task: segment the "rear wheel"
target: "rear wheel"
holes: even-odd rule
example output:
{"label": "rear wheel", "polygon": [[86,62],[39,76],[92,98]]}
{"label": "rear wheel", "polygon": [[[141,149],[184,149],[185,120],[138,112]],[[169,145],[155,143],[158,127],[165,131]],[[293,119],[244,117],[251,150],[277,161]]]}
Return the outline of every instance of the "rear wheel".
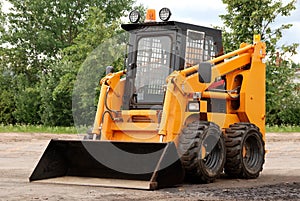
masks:
{"label": "rear wheel", "polygon": [[186,175],[186,180],[190,181],[194,183],[208,183],[212,182],[219,177],[223,170],[224,165],[225,161],[225,145],[222,133],[218,125],[211,122],[201,121],[195,121],[195,122],[188,124],[186,128],[183,129],[181,134],[179,137],[179,141],[178,148],[182,163],[184,167]]}
{"label": "rear wheel", "polygon": [[259,132],[259,128],[253,124],[249,123],[237,123],[229,126],[231,127],[226,130],[225,141],[227,153],[226,154],[225,173],[231,177],[238,178],[243,178],[248,179],[257,178],[262,170],[265,159],[265,151],[264,142],[262,138],[262,134]]}

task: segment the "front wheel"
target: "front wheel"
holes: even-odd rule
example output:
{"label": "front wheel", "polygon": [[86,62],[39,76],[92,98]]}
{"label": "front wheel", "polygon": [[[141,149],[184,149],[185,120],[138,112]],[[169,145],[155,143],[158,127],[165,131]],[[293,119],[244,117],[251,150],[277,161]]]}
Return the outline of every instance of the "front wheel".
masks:
{"label": "front wheel", "polygon": [[226,131],[226,135],[225,142],[227,153],[226,155],[227,157],[225,165],[225,173],[231,177],[238,178],[250,179],[257,178],[262,170],[265,159],[265,151],[264,142],[261,134],[258,127],[253,124],[249,123],[237,123],[230,126]]}
{"label": "front wheel", "polygon": [[183,129],[179,137],[179,143],[178,148],[182,163],[184,167],[186,175],[186,180],[190,181],[194,183],[208,183],[212,182],[217,178],[218,178],[223,171],[225,160],[225,145],[222,133],[218,125],[215,124],[215,123],[203,121],[195,121],[195,122],[188,124],[186,128]]}

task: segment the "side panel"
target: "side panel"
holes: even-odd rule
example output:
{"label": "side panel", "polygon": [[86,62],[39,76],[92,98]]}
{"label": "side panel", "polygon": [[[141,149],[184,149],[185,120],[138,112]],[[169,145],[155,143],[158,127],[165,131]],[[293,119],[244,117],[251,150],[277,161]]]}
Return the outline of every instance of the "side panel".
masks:
{"label": "side panel", "polygon": [[265,95],[266,91],[265,82],[265,73],[266,69],[265,65],[262,61],[263,56],[265,47],[263,43],[258,43],[253,54],[250,69],[245,71],[241,73],[243,76],[243,82],[240,93],[240,103],[241,105],[239,110],[237,111],[240,118],[243,120],[246,118],[250,121],[249,122],[254,124],[260,128],[260,131],[265,138]]}

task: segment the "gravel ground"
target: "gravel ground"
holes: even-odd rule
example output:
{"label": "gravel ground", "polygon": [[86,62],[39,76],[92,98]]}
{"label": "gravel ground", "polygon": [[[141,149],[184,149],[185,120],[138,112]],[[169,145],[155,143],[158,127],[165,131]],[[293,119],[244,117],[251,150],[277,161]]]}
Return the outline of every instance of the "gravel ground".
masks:
{"label": "gravel ground", "polygon": [[82,137],[77,135],[61,135],[34,133],[0,133],[0,200],[86,200],[190,200],[293,200],[300,200],[300,133],[268,133],[267,136],[266,148],[268,152],[266,156],[266,161],[263,172],[258,179],[251,180],[229,179],[224,176],[213,183],[196,185],[186,184],[171,188],[162,189],[155,191],[150,191],[127,189],[69,185],[37,183],[29,183],[28,178],[36,165],[41,155],[44,151],[48,143],[49,139],[57,138],[64,139],[78,139]]}

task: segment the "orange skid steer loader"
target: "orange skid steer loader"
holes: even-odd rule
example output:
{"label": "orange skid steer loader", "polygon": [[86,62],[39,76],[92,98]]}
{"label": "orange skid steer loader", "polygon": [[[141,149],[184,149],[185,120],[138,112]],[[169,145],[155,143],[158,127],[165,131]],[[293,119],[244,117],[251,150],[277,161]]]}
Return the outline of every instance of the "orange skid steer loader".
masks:
{"label": "orange skid steer loader", "polygon": [[114,73],[108,73],[101,81],[101,90],[92,132],[83,140],[51,140],[31,176],[30,181],[42,180],[46,182],[69,183],[147,189],[156,189],[179,184],[185,181],[200,183],[212,182],[224,172],[231,177],[248,179],[258,177],[263,168],[265,153],[265,65],[263,61],[266,53],[265,43],[261,42],[259,36],[255,36],[253,44],[241,44],[239,49],[224,55],[222,53],[221,31],[214,29],[173,21],[168,21],[171,13],[166,7],[159,12],[161,22],[155,21],[155,15],[150,9],[145,23],[139,23],[139,12],[133,11],[130,15],[131,24],[123,24],[122,28],[130,34],[126,65],[126,70]]}

